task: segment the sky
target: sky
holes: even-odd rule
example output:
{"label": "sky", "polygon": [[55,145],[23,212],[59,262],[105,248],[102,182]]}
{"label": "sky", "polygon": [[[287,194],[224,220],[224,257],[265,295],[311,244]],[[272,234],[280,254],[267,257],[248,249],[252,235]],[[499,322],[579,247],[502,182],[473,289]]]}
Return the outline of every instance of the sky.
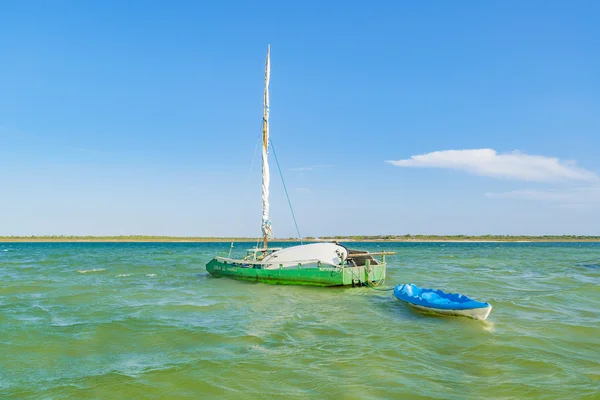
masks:
{"label": "sky", "polygon": [[[600,3],[593,1],[458,1],[310,1],[22,1],[0,2],[0,235],[101,235],[260,236],[261,219],[260,152],[255,151],[261,128],[264,68],[267,45],[271,44],[271,138],[302,236],[416,234],[563,234],[600,235],[600,14]],[[275,237],[294,237],[296,232],[272,150],[271,220]]]}

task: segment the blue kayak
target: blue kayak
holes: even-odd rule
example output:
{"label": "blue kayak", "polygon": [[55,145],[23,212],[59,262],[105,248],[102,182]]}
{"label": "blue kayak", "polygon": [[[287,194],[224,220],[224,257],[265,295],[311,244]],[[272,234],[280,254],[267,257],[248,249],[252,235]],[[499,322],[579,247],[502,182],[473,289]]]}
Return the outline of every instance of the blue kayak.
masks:
{"label": "blue kayak", "polygon": [[422,289],[413,284],[402,284],[395,287],[394,292],[394,296],[398,299],[405,302],[418,309],[431,311],[442,314],[467,316],[475,319],[484,320],[489,316],[492,306],[488,303],[476,301],[462,294],[446,293],[440,290],[430,289]]}

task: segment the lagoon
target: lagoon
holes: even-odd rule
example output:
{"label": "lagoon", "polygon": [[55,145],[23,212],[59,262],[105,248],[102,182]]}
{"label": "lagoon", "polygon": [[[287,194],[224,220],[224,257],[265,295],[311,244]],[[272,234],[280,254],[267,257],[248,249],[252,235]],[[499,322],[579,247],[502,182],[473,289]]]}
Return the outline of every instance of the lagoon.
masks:
{"label": "lagoon", "polygon": [[[463,293],[478,300],[489,302],[495,307],[487,321],[428,315],[411,309],[388,293],[365,288],[328,288],[268,285],[212,278],[203,267],[216,254],[227,255],[231,243],[171,243],[0,243],[0,398],[105,399],[144,398],[190,399],[195,398],[315,398],[382,399],[390,398],[489,399],[591,399],[599,393],[600,379],[600,243],[353,243],[353,247],[398,252],[389,258],[387,286],[405,283]],[[233,252],[241,254],[249,244],[236,243]]]}

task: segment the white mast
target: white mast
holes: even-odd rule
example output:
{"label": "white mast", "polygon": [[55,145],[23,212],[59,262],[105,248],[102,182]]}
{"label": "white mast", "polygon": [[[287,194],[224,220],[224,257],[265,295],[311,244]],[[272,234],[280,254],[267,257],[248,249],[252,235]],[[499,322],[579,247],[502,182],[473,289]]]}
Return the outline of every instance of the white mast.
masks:
{"label": "white mast", "polygon": [[269,120],[269,93],[268,89],[270,77],[270,44],[268,46],[265,75],[264,98],[264,105],[263,126],[262,131],[263,135],[262,146],[262,206],[263,204],[262,216],[263,247],[267,248],[268,237],[271,235],[271,223],[269,219],[269,196],[270,174],[268,162],[269,129],[268,118]]}

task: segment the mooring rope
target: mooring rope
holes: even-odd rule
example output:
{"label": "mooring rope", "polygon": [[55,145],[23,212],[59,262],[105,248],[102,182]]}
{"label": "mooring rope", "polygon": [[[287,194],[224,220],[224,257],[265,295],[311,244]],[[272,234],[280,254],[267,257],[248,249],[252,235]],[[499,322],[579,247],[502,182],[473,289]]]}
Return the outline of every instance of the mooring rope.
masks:
{"label": "mooring rope", "polygon": [[354,278],[355,277],[359,283],[364,284],[369,288],[378,291],[391,291],[395,289],[395,287],[385,288],[380,288],[377,286],[383,285],[385,279],[379,282],[382,282],[378,284],[376,284],[368,280],[368,277],[366,281],[362,281],[354,272],[350,266],[350,270]]}

